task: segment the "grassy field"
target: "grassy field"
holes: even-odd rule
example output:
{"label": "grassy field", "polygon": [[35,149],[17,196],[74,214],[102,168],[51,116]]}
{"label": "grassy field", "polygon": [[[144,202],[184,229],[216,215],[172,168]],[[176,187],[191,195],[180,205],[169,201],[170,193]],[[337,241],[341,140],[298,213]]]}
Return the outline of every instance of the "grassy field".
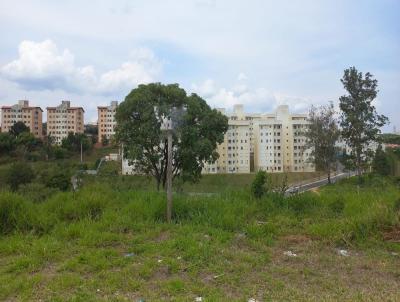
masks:
{"label": "grassy field", "polygon": [[[194,184],[188,183],[181,185],[178,183],[174,183],[175,191],[207,193],[218,193],[241,189],[249,189],[252,182],[255,176],[255,173],[249,173],[247,174],[207,174],[203,175],[199,182]],[[122,176],[117,174],[120,173],[120,165],[116,162],[104,162],[101,168],[98,176],[86,176],[84,182],[92,185],[95,184],[101,184],[107,182],[111,182],[115,188],[119,188],[121,190],[137,189],[144,190],[154,190],[156,187],[156,183],[153,177],[137,176]],[[290,184],[298,184],[324,177],[323,173],[319,172],[315,172],[303,173],[299,172],[297,173],[278,173],[270,174],[271,180],[274,183],[280,183],[286,174],[289,185]]]}
{"label": "grassy field", "polygon": [[[165,195],[161,193],[121,184],[116,185],[105,176],[103,181],[88,181],[80,192],[57,193],[40,202],[32,202],[30,197],[7,192],[0,192],[0,300],[11,301],[141,301],[195,301],[195,297],[203,297],[203,301],[246,301],[251,298],[261,301],[399,301],[400,273],[400,191],[398,182],[375,177],[367,178],[362,186],[357,186],[352,179],[324,188],[317,192],[298,195],[287,198],[271,195],[257,201],[251,197],[247,188],[243,189],[236,183],[225,183],[217,178],[208,180],[213,185],[216,180],[219,187],[237,187],[211,196],[176,194],[174,201],[174,221],[171,225],[164,223]],[[347,250],[348,256],[341,255],[339,249]],[[284,255],[289,250],[297,256]]]}

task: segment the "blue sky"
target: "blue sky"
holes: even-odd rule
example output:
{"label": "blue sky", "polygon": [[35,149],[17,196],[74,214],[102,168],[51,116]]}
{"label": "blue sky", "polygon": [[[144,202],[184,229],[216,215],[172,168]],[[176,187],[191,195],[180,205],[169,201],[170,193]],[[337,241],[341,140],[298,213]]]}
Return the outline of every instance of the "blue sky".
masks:
{"label": "blue sky", "polygon": [[242,103],[248,112],[270,112],[279,104],[288,104],[294,112],[306,112],[311,104],[325,104],[329,101],[336,101],[344,93],[340,80],[344,69],[354,65],[362,72],[371,72],[378,79],[380,92],[375,104],[378,111],[387,115],[392,123],[384,130],[400,129],[400,0],[334,1],[250,1],[195,0],[189,1],[166,0],[150,1],[36,1],[0,0],[0,105],[13,104],[16,100],[26,98],[36,105],[44,107],[56,105],[63,99],[70,99],[73,104],[86,107],[86,121],[96,121],[96,106],[108,104],[112,100],[122,100],[127,93],[141,83],[156,81],[167,83],[178,83],[189,92],[196,92],[208,101],[211,106],[231,109],[234,103]]}

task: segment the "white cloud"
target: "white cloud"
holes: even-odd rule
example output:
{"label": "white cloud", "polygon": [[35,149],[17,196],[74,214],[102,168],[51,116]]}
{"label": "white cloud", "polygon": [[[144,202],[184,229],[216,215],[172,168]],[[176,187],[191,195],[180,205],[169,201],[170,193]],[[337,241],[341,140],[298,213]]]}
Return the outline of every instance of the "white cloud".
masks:
{"label": "white cloud", "polygon": [[309,108],[314,102],[309,98],[293,96],[277,92],[272,92],[267,89],[262,87],[252,89],[241,83],[237,83],[230,88],[220,87],[218,88],[213,80],[209,79],[199,84],[192,84],[192,90],[197,93],[206,100],[212,106],[218,108],[225,108],[229,111],[236,104],[243,104],[247,112],[257,112],[262,113],[274,111],[278,105],[287,104],[292,112],[307,112]]}
{"label": "white cloud", "polygon": [[130,89],[142,83],[148,83],[154,81],[161,72],[163,64],[159,61],[151,50],[144,48],[140,48],[132,51],[129,60],[121,64],[118,68],[107,71],[105,73],[98,75],[93,66],[85,66],[81,67],[76,65],[74,56],[68,49],[60,50],[54,42],[50,40],[46,40],[42,42],[26,41],[22,41],[19,46],[19,58],[5,65],[1,69],[1,73],[5,78],[18,84],[24,88],[30,90],[53,90],[57,89],[69,92],[88,92],[104,94],[109,94],[119,92],[126,89]]}
{"label": "white cloud", "polygon": [[240,82],[241,81],[247,80],[247,77],[245,73],[241,72],[241,74],[240,72],[237,78]]}
{"label": "white cloud", "polygon": [[217,91],[217,89],[213,80],[211,79],[206,79],[205,81],[199,84],[192,84],[191,89],[196,93],[206,98],[211,96],[215,94]]}

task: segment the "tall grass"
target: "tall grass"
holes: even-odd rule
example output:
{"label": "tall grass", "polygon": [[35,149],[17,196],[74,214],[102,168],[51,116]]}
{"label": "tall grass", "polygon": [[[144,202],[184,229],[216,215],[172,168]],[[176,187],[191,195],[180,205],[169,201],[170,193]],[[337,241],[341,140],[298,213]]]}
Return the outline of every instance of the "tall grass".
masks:
{"label": "tall grass", "polygon": [[[271,194],[257,200],[252,198],[248,188],[214,195],[202,195],[192,196],[178,193],[174,197],[174,223],[183,226],[218,230],[222,232],[243,233],[254,239],[269,239],[290,233],[301,233],[337,244],[353,244],[371,239],[380,239],[382,231],[387,228],[399,224],[399,214],[395,207],[395,203],[400,197],[398,185],[388,180],[367,179],[363,187],[359,187],[350,180],[323,188],[319,193],[305,193],[286,198]],[[165,224],[165,196],[163,192],[142,191],[138,189],[122,190],[116,189],[109,183],[95,183],[88,185],[78,192],[61,192],[52,194],[48,199],[39,203],[10,192],[0,192],[0,234],[9,234],[14,232],[31,233],[40,236],[56,234],[66,239],[87,237],[89,233],[96,242],[96,232],[109,232],[116,234]]]}

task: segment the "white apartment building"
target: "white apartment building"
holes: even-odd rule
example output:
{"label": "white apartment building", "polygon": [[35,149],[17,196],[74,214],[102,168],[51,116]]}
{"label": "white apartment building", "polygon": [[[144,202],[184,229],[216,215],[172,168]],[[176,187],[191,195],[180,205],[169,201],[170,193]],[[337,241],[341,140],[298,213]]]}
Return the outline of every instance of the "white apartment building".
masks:
{"label": "white apartment building", "polygon": [[54,144],[61,144],[63,139],[67,137],[69,132],[76,133],[84,133],[84,109],[81,107],[71,107],[70,101],[63,101],[60,105],[56,107],[47,107],[47,134],[54,138]]}
{"label": "white apartment building", "polygon": [[[224,136],[224,140],[217,148],[217,150],[219,157],[217,161],[213,163],[207,163],[203,169],[203,173],[250,173],[250,156],[252,143],[251,138],[252,133],[251,128],[251,121],[244,116],[242,105],[235,105],[234,112],[232,115],[228,115],[229,120],[228,125],[228,129]],[[226,114],[224,109],[218,109],[221,113]]]}
{"label": "white apartment building", "polygon": [[103,139],[103,138],[107,138],[109,141],[115,134],[116,120],[115,118],[116,110],[118,106],[118,102],[116,101],[112,101],[110,105],[111,106],[99,106],[98,109],[98,142],[101,143]]}
{"label": "white apartment building", "polygon": [[306,114],[290,114],[288,106],[283,105],[278,107],[275,113],[262,115],[254,123],[254,143],[255,141],[254,163],[255,171],[262,170],[269,172],[311,172],[315,170],[312,164],[308,161],[311,151],[306,149],[306,138],[303,133],[307,131],[308,123]]}
{"label": "white apartment building", "polygon": [[[224,142],[218,146],[217,151],[221,157],[214,163],[206,163],[202,173],[248,173],[252,171],[264,170],[268,172],[311,172],[315,170],[312,164],[308,162],[310,151],[305,149],[306,139],[303,135],[307,128],[308,123],[306,114],[290,114],[288,106],[284,105],[277,108],[276,112],[269,114],[248,114],[243,112],[243,105],[235,105],[232,114],[228,114],[229,122],[229,128],[225,136]],[[226,114],[224,109],[219,109],[222,113]]]}

